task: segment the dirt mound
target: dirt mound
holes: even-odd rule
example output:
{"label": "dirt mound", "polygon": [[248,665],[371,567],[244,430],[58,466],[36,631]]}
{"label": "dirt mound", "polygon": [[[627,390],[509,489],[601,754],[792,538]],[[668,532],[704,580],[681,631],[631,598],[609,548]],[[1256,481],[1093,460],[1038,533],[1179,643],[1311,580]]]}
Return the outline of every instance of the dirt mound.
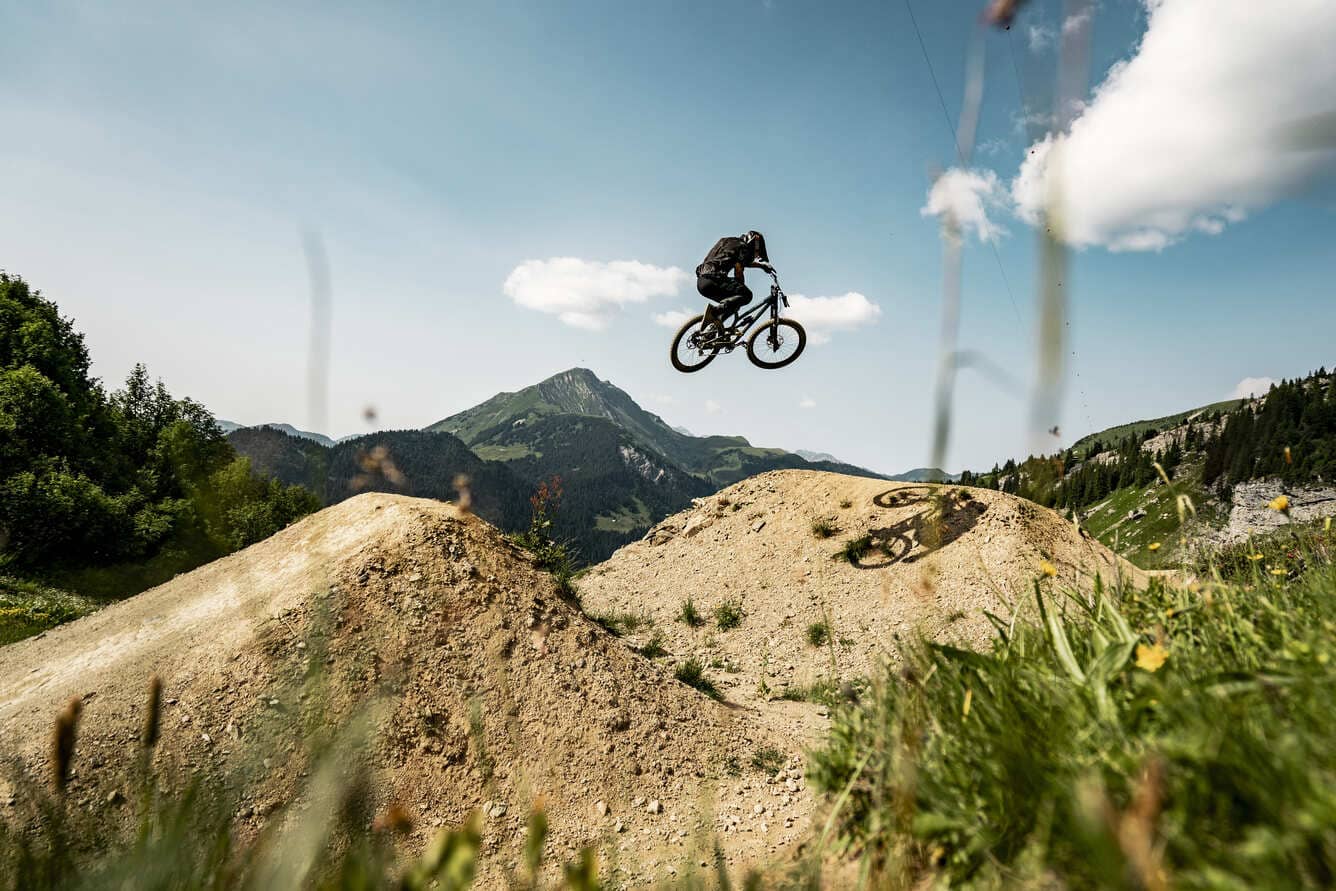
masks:
{"label": "dirt mound", "polygon": [[[605,868],[621,882],[700,858],[697,841],[719,829],[736,857],[769,856],[805,831],[811,801],[796,768],[798,751],[751,712],[713,701],[672,678],[670,665],[641,656],[558,596],[551,580],[491,526],[439,502],[370,493],[319,512],[270,539],[65,627],[0,650],[0,738],[17,747],[34,773],[41,764],[54,715],[71,696],[84,702],[70,796],[88,810],[122,808],[126,765],[134,763],[150,671],[165,681],[162,735],[155,757],[187,771],[245,778],[236,824],[244,836],[302,810],[315,768],[304,742],[314,735],[348,737],[362,724],[370,727],[356,755],[369,767],[374,809],[398,802],[414,816],[417,845],[480,806],[485,813],[483,885],[496,886],[517,857],[530,807],[541,798],[551,823],[547,862],[556,866],[585,844],[599,845]],[[783,754],[776,778],[748,766],[755,752],[775,746]]]}
{"label": "dirt mound", "polygon": [[[583,602],[590,613],[635,626],[634,642],[658,636],[674,659],[696,658],[713,667],[711,674],[730,700],[760,705],[781,695],[800,696],[814,684],[865,677],[882,657],[896,658],[895,636],[921,633],[937,641],[978,648],[995,633],[983,611],[1004,617],[1033,606],[1032,587],[1044,559],[1057,568],[1058,578],[1045,582],[1088,590],[1096,573],[1109,580],[1120,574],[1144,585],[1145,575],[1047,509],[993,490],[882,481],[813,471],[776,471],[745,480],[664,521],[639,542],[626,546],[579,581]],[[741,606],[742,620],[733,630],[721,630],[714,611],[728,601]],[[706,622],[694,630],[678,618],[687,597]],[[867,551],[851,561],[835,554],[866,535]]]}

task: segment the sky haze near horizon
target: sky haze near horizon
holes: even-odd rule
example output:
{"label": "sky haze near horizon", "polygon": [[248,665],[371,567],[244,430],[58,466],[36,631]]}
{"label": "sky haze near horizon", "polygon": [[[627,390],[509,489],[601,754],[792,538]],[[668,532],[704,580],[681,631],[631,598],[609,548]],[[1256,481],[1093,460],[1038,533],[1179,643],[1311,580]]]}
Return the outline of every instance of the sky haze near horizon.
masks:
{"label": "sky haze near horizon", "polygon": [[[962,348],[980,352],[1028,391],[1035,364],[1036,192],[1057,152],[1087,187],[1072,191],[1067,377],[1061,443],[1115,423],[1164,415],[1336,363],[1331,145],[1297,149],[1288,134],[1334,110],[1336,6],[1296,0],[1259,17],[1249,0],[1103,0],[1076,22],[1057,3],[1034,0],[1010,32],[988,33],[979,144],[970,168],[933,180],[957,163],[949,122],[960,110],[965,62],[981,2],[912,0],[923,48],[903,3],[580,3],[237,5],[218,8],[155,3],[6,5],[0,108],[10,132],[0,150],[0,267],[38,287],[85,331],[97,374],[112,388],[141,360],[179,396],[195,397],[224,419],[312,426],[306,389],[309,289],[302,233],[319,232],[329,259],[333,309],[327,434],[366,432],[365,406],[376,406],[378,428],[418,427],[576,365],[590,368],[669,421],[698,433],[743,434],[759,445],[818,450],[890,473],[927,463],[940,310],[942,249],[937,212],[949,206],[966,225]],[[700,307],[691,272],[718,236],[762,229],[784,283],[816,337],[792,368],[763,373],[737,352],[688,377],[668,366],[669,320]],[[958,378],[948,469],[981,469],[1031,450],[1027,399],[968,369]],[[1056,43],[1077,28],[1091,28],[1091,89],[1069,133],[1048,133]]]}

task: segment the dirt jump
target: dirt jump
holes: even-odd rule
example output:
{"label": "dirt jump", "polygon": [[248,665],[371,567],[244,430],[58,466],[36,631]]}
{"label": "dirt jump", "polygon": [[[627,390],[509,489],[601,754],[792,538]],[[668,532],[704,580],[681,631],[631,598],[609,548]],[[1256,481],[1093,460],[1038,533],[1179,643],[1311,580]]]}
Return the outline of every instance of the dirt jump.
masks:
{"label": "dirt jump", "polygon": [[[714,675],[729,700],[758,704],[821,684],[866,678],[880,662],[897,660],[899,638],[918,636],[973,649],[987,645],[995,632],[985,610],[1005,620],[1034,608],[1033,586],[1045,561],[1058,572],[1044,584],[1088,593],[1097,574],[1108,583],[1120,578],[1144,586],[1147,576],[1050,510],[993,490],[886,481],[795,469],[762,474],[729,487],[656,526],[642,541],[626,546],[579,580],[583,603],[591,613],[645,615],[632,641],[659,635],[669,653],[723,666]],[[719,631],[715,611],[726,602],[739,606],[743,617],[734,629]],[[678,618],[688,597],[704,622],[694,629]]]}

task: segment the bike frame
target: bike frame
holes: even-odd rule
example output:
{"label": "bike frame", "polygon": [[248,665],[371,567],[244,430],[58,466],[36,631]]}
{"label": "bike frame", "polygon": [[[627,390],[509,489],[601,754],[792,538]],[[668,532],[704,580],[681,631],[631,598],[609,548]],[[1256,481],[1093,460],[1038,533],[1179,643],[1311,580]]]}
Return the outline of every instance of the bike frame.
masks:
{"label": "bike frame", "polygon": [[779,310],[781,301],[786,308],[789,304],[787,297],[778,284],[777,274],[769,272],[772,282],[769,297],[742,313],[738,314],[734,323],[729,326],[727,337],[727,349],[732,349],[741,343],[756,322],[760,320],[764,313],[769,310],[772,321],[779,319]]}

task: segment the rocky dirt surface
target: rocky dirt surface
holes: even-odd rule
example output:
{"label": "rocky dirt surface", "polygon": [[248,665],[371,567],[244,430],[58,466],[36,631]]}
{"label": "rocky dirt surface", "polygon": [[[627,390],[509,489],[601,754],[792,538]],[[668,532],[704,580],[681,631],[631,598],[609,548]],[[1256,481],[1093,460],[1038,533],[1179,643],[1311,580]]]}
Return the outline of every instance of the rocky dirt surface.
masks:
{"label": "rocky dirt surface", "polygon": [[[868,676],[881,661],[897,659],[897,639],[920,634],[936,641],[980,649],[995,634],[985,610],[1006,619],[1033,606],[1032,586],[1045,559],[1059,572],[1043,584],[1088,591],[1097,573],[1108,582],[1119,575],[1141,586],[1147,576],[1049,510],[993,490],[884,481],[797,469],[767,473],[736,484],[657,525],[642,541],[626,546],[577,581],[588,613],[633,629],[626,638],[638,646],[657,638],[671,662],[699,659],[728,700],[759,710],[777,731],[805,735],[808,742],[824,727],[824,709],[773,701],[784,695],[803,698],[814,685],[852,683]],[[715,611],[728,601],[741,608],[742,621],[732,630],[720,630]],[[869,552],[854,562],[835,556],[846,544],[865,535],[871,539]],[[683,604],[689,597],[705,623],[693,629],[680,619]],[[809,628],[826,625],[825,642],[813,646]],[[826,538],[814,533],[815,520],[836,530]]]}
{"label": "rocky dirt surface", "polygon": [[[83,703],[69,797],[79,808],[131,815],[128,773],[137,756],[150,672],[163,679],[162,737],[153,757],[178,778],[226,774],[242,784],[234,825],[244,837],[270,826],[325,819],[330,798],[364,767],[373,813],[398,803],[412,816],[411,847],[420,849],[440,828],[458,825],[476,808],[485,817],[481,887],[502,887],[519,856],[527,815],[541,801],[551,823],[546,862],[555,870],[585,845],[598,845],[605,877],[628,887],[702,866],[717,837],[731,863],[782,860],[807,834],[814,802],[800,770],[804,714],[766,713],[712,700],[674,679],[669,662],[643,657],[557,595],[552,580],[491,526],[439,502],[370,493],[326,509],[265,541],[77,622],[0,650],[0,743],[44,783],[46,750],[54,715],[72,697]],[[0,819],[6,808],[23,789],[0,785]],[[321,763],[309,754],[318,741],[335,754]]]}

